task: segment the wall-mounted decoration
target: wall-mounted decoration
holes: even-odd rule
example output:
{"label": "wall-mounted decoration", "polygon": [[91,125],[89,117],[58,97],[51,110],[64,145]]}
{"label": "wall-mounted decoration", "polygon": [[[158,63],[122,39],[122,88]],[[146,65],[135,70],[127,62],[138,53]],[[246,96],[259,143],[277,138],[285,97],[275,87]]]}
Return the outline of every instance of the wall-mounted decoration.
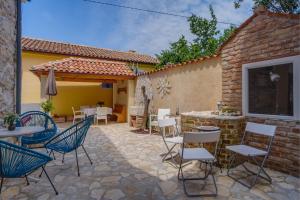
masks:
{"label": "wall-mounted decoration", "polygon": [[168,78],[162,78],[158,80],[158,84],[157,88],[158,92],[161,97],[162,98],[168,94],[170,93],[171,87],[170,82],[166,79]]}
{"label": "wall-mounted decoration", "polygon": [[127,91],[127,88],[125,87],[121,88],[118,88],[117,93],[118,91],[118,94],[122,92],[124,92],[126,95]]}

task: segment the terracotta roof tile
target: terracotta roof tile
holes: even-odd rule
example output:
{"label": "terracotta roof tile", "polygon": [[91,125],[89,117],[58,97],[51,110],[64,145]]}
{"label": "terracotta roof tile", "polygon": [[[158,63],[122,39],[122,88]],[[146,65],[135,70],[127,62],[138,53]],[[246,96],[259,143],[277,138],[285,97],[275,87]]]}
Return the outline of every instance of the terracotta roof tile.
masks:
{"label": "terracotta roof tile", "polygon": [[36,72],[48,72],[51,67],[53,67],[55,72],[69,73],[84,74],[105,75],[122,76],[136,76],[125,62],[110,61],[106,61],[97,59],[93,59],[81,58],[70,57],[65,59],[49,62],[47,63],[34,66],[31,69],[31,71]]}
{"label": "terracotta roof tile", "polygon": [[91,47],[85,46],[66,43],[57,42],[23,37],[22,40],[22,50],[28,51],[48,53],[60,54],[64,55],[77,56],[92,58],[98,58],[102,59],[122,61],[131,62],[145,63],[150,64],[157,64],[158,60],[152,56],[140,54],[132,52],[124,52],[113,50],[108,49]]}

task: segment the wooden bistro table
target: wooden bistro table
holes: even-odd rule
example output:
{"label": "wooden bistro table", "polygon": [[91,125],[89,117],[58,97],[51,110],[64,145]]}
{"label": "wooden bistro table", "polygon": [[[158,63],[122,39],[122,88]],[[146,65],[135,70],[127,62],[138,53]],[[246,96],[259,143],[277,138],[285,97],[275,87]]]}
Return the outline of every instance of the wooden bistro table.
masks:
{"label": "wooden bistro table", "polygon": [[12,138],[14,139],[14,143],[17,143],[18,141],[18,137],[22,136],[31,135],[34,133],[36,133],[45,130],[45,128],[41,126],[29,126],[25,127],[16,127],[16,129],[11,131],[8,130],[3,128],[1,129],[0,130],[0,138]]}

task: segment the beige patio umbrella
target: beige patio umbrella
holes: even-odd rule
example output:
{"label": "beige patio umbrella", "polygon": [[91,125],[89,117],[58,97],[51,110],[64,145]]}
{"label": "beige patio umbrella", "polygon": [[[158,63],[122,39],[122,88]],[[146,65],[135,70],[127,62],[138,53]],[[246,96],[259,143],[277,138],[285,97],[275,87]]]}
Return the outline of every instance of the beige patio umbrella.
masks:
{"label": "beige patio umbrella", "polygon": [[49,71],[49,72],[46,84],[46,94],[49,95],[49,97],[50,99],[50,96],[55,96],[56,94],[57,96],[57,92],[56,83],[55,76],[53,66]]}

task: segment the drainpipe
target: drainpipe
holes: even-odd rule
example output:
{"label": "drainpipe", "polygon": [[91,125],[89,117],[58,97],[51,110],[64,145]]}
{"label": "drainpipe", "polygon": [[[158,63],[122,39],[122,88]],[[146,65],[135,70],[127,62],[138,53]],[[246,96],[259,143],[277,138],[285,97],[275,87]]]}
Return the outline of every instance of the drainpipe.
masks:
{"label": "drainpipe", "polygon": [[17,8],[17,14],[16,12],[17,17],[17,21],[16,28],[17,32],[16,39],[17,55],[16,62],[17,60],[16,73],[16,103],[15,101],[16,109],[16,113],[20,114],[21,112],[21,93],[22,75],[22,69],[21,46],[21,22],[22,18],[21,7],[21,1],[23,0],[16,0]]}

